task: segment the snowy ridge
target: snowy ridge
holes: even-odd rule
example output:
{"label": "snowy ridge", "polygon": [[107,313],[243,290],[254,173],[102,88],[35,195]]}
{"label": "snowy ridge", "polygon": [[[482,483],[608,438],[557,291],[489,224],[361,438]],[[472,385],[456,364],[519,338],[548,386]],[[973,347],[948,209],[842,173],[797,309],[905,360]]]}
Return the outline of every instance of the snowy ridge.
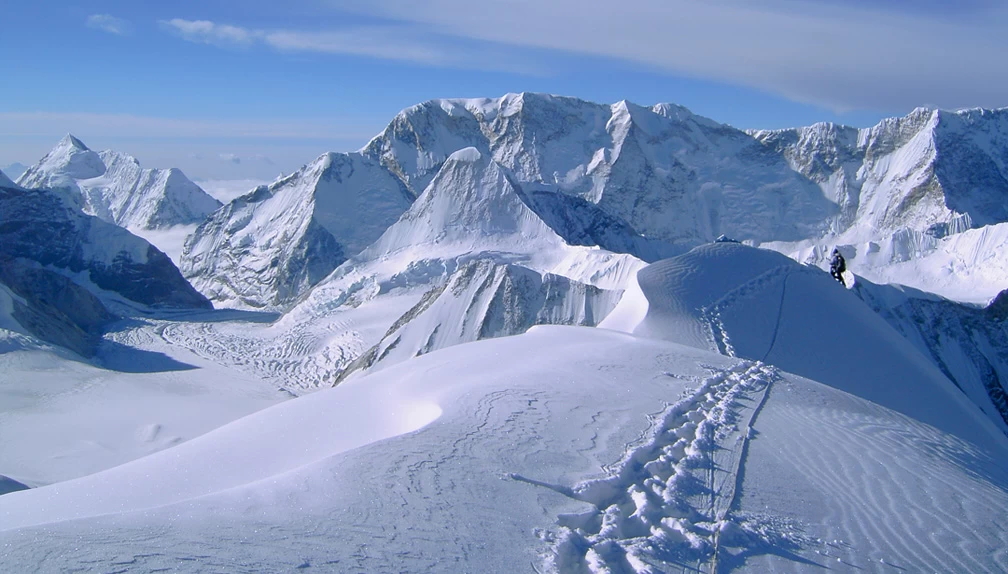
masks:
{"label": "snowy ridge", "polygon": [[511,171],[520,184],[534,184],[581,197],[648,236],[692,246],[725,233],[743,239],[796,239],[824,226],[834,210],[815,185],[795,173],[780,157],[768,153],[745,133],[695,115],[678,106],[663,103],[647,109],[624,101],[610,106],[543,94],[522,93],[491,100],[436,100],[402,111],[384,132],[363,148],[363,153],[380,161],[415,190],[423,189],[454,150],[470,145]]}
{"label": "snowy ridge", "polygon": [[108,298],[109,291],[132,301],[157,307],[210,308],[210,303],[189,285],[168,257],[146,241],[119,227],[82,213],[63,195],[50,191],[0,187],[0,259],[23,259],[66,275],[76,283],[94,291],[101,298]]}
{"label": "snowy ridge", "polygon": [[222,205],[192,182],[178,169],[142,169],[136,158],[110,150],[94,152],[69,133],[37,164],[28,169],[17,181],[22,187],[59,190],[67,194],[87,213],[125,228],[151,229],[199,223]]}
{"label": "snowy ridge", "polygon": [[[981,419],[988,434],[1008,433],[1008,426],[996,412],[985,412],[958,389],[925,355],[866,305],[820,270],[804,267],[776,253],[730,243],[716,243],[694,249],[691,253],[650,265],[638,273],[638,281],[649,305],[645,319],[633,332],[766,363],[863,397],[954,434],[965,432],[954,420]],[[909,412],[904,396],[912,394],[920,398]],[[882,387],[868,382],[881,380],[890,381]],[[959,416],[948,416],[954,410]]]}
{"label": "snowy ridge", "polygon": [[499,264],[491,260],[479,259],[464,263],[440,285],[427,292],[417,304],[394,323],[382,339],[345,369],[335,381],[340,382],[350,375],[362,371],[368,372],[449,346],[490,338],[520,334],[537,324],[593,326],[614,307],[623,292],[601,289],[552,274],[542,274],[514,264]]}
{"label": "snowy ridge", "polygon": [[222,307],[279,309],[294,301],[344,261],[377,239],[408,207],[411,199],[398,181],[381,167],[358,154],[326,153],[293,174],[268,186],[262,186],[228,204],[199,227],[187,241],[181,259],[183,272],[199,290]]}

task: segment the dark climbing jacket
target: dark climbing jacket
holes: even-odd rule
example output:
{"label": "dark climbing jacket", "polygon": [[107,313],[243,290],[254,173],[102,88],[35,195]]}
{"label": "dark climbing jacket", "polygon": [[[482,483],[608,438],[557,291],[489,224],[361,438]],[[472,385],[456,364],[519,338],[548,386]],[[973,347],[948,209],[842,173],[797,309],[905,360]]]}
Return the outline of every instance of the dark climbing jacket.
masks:
{"label": "dark climbing jacket", "polygon": [[843,285],[846,286],[845,282],[842,275],[846,270],[845,260],[838,250],[833,251],[833,257],[830,266],[830,272],[831,276]]}
{"label": "dark climbing jacket", "polygon": [[830,268],[832,272],[841,274],[846,271],[846,267],[845,260],[841,254],[837,251],[838,252],[834,252]]}

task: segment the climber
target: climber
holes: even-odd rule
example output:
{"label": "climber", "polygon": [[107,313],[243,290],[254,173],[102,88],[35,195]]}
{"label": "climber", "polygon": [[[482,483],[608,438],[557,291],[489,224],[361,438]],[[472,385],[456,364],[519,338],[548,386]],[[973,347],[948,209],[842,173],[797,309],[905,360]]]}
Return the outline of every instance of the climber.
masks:
{"label": "climber", "polygon": [[846,286],[843,274],[846,270],[846,264],[844,258],[837,248],[832,251],[832,259],[830,265],[830,275],[842,285]]}

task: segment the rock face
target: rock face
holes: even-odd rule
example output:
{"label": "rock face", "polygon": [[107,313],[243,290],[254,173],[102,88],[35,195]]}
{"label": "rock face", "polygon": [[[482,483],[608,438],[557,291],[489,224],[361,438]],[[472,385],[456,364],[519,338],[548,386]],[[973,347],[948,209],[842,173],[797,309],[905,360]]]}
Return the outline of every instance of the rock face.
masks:
{"label": "rock face", "polygon": [[13,187],[0,187],[0,257],[8,260],[20,259],[76,277],[82,277],[100,289],[117,293],[127,299],[150,306],[179,308],[211,308],[210,302],[191,287],[168,257],[144,240],[119,227],[82,213],[55,192],[43,190],[29,190]]}
{"label": "rock face", "polygon": [[536,184],[536,188],[577,196],[649,237],[690,246],[726,234],[742,239],[799,239],[826,229],[836,209],[813,182],[792,170],[781,155],[772,152],[743,132],[695,115],[684,108],[667,104],[646,108],[625,102],[605,106],[571,98],[524,93],[495,99],[431,101],[405,110],[362,151],[396,173],[414,193],[424,189],[451,154],[462,147],[473,147],[510,171],[520,185]]}
{"label": "rock face", "polygon": [[220,202],[210,196],[177,169],[143,169],[134,157],[109,150],[98,152],[92,151],[73,135],[67,135],[37,164],[29,168],[17,181],[22,187],[52,189],[66,194],[86,213],[125,228],[138,229],[152,229],[199,223],[221,206]]}
{"label": "rock face", "polygon": [[874,284],[860,278],[854,292],[891,325],[911,342],[992,419],[999,423],[1008,424],[1008,341],[1004,337],[1008,330],[1008,291],[1004,292],[985,308],[976,308],[902,286]]}
{"label": "rock face", "polygon": [[326,276],[349,256],[356,253],[378,238],[409,206],[413,198],[397,179],[376,163],[358,154],[326,153],[293,174],[270,185],[260,187],[219,210],[195,231],[186,243],[181,262],[182,271],[198,289],[222,306],[261,308],[280,308],[294,300]]}
{"label": "rock face", "polygon": [[794,169],[820,185],[825,195],[840,206],[842,214],[835,227],[837,232],[851,231],[860,235],[874,234],[877,239],[906,229],[940,238],[973,227],[1008,221],[1008,109],[990,110],[977,109],[952,112],[920,108],[905,117],[888,119],[871,128],[861,130],[829,124],[820,124],[798,129],[752,132],[753,137],[773,151],[786,157]]}
{"label": "rock face", "polygon": [[542,324],[594,326],[611,311],[622,295],[621,291],[600,289],[554,274],[542,274],[518,265],[497,263],[491,260],[481,259],[462,264],[445,282],[429,291],[420,302],[393,324],[381,341],[345,369],[336,380],[337,384],[356,371],[376,369],[446,347],[472,341],[523,333],[533,326]]}
{"label": "rock face", "polygon": [[40,339],[69,349],[85,357],[93,355],[99,343],[106,324],[115,318],[97,297],[84,288],[57,272],[33,266],[32,262],[22,259],[0,259],[0,284],[6,285],[16,297],[12,298],[12,317],[29,332]]}

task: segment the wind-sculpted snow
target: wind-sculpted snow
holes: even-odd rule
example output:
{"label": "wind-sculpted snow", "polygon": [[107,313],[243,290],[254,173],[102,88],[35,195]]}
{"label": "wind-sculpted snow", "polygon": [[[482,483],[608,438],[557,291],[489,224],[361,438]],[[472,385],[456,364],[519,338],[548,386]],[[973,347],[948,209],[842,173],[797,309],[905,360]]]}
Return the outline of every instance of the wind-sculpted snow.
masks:
{"label": "wind-sculpted snow", "polygon": [[58,571],[88,569],[282,571],[301,568],[359,571],[591,571],[651,572],[846,568],[997,572],[1006,566],[1004,530],[998,526],[1008,509],[1005,439],[970,443],[860,398],[755,362],[742,361],[684,346],[602,330],[571,327],[536,327],[525,334],[446,348],[323,391],[266,409],[175,447],[92,476],[0,496],[0,536],[5,566]]}
{"label": "wind-sculpted snow", "polygon": [[357,154],[323,154],[297,172],[268,186],[262,186],[235,200],[215,213],[187,240],[181,259],[183,272],[199,290],[221,306],[266,309],[278,309],[290,304],[331,272],[340,264],[378,238],[410,205],[411,198],[400,182],[375,163]]}
{"label": "wind-sculpted snow", "polygon": [[108,150],[95,153],[72,135],[68,135],[37,164],[28,169],[18,180],[23,187],[53,189],[65,193],[87,213],[125,228],[152,229],[199,223],[222,205],[192,182],[178,169],[142,169],[136,159],[128,155]]}
{"label": "wind-sculpted snow", "polygon": [[0,258],[20,258],[67,273],[77,282],[83,280],[98,288],[119,294],[127,299],[147,305],[184,308],[209,308],[211,304],[188,284],[168,257],[144,240],[121,228],[80,212],[55,192],[0,187]]}
{"label": "wind-sculpted snow", "polygon": [[[790,519],[803,525],[805,539],[814,541],[814,552],[801,552],[800,569],[809,571],[878,572],[1004,572],[1008,566],[1008,531],[1002,525],[1008,493],[1008,468],[999,452],[1004,448],[971,442],[842,391],[807,381],[795,380],[775,384],[753,427],[737,509],[741,513],[763,515],[770,509],[788,507]],[[719,563],[725,571],[746,570],[756,572],[795,571],[795,557],[791,552],[754,555],[746,551],[734,556],[723,555]],[[906,402],[929,400],[908,393]]]}
{"label": "wind-sculpted snow", "polygon": [[[799,532],[778,531],[772,540],[767,525],[728,517],[741,482],[739,474],[754,419],[778,374],[766,365],[744,363],[706,379],[696,390],[655,416],[651,430],[641,443],[630,448],[619,463],[608,469],[608,476],[579,484],[572,488],[550,487],[594,507],[590,512],[559,516],[560,533],[548,537],[554,541],[553,555],[547,558],[547,572],[646,572],[663,571],[691,564],[700,572],[707,568],[716,573],[721,547],[769,546],[774,543],[799,547],[803,540]],[[515,474],[517,480],[536,482]]]}
{"label": "wind-sculpted snow", "polygon": [[[776,253],[730,243],[716,243],[694,249],[690,253],[650,265],[638,273],[638,282],[648,301],[647,317],[633,332],[764,362],[860,396],[969,440],[989,440],[989,435],[1001,435],[996,425],[923,354],[865,304],[822,271],[800,265]],[[914,395],[921,400],[908,404],[904,397]]]}

